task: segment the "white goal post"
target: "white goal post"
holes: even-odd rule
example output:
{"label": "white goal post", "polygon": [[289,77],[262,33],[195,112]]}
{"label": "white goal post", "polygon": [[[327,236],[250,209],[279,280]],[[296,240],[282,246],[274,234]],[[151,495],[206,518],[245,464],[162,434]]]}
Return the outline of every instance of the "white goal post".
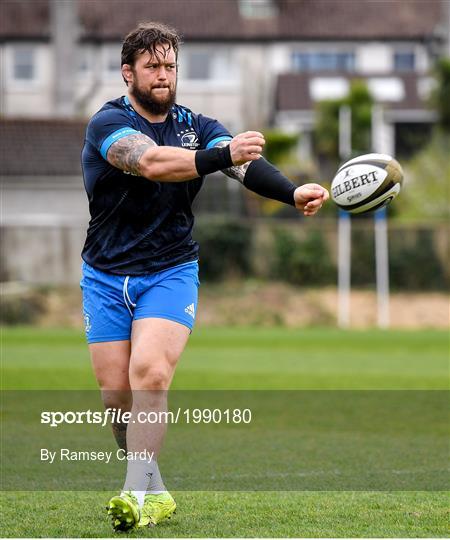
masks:
{"label": "white goal post", "polygon": [[[377,324],[379,328],[388,328],[390,324],[389,307],[389,272],[387,210],[383,208],[374,213],[375,255],[377,303]],[[351,305],[350,301],[351,285],[351,215],[340,209],[338,221],[338,325],[342,328],[348,328],[350,324]],[[394,145],[394,140],[391,127],[385,123],[383,109],[378,105],[373,105],[372,114],[371,152],[393,155]],[[349,106],[345,105],[340,108],[339,115],[339,153],[342,163],[352,156],[351,133],[351,111]]]}

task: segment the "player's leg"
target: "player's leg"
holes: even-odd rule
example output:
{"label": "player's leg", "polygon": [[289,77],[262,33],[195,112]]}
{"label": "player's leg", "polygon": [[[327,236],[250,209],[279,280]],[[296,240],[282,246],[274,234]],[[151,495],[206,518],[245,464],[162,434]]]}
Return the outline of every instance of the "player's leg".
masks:
{"label": "player's leg", "polygon": [[[155,415],[167,410],[167,391],[172,380],[176,365],[188,339],[190,330],[181,324],[167,320],[153,318],[134,320],[131,343],[131,353],[129,365],[129,378],[133,396],[132,415],[126,433],[127,438],[126,442],[128,451],[134,457],[128,461],[127,472],[123,489],[120,495],[112,498],[109,503],[108,510],[113,519],[113,525],[116,530],[127,530],[138,524],[143,527],[155,525],[166,518],[170,518],[176,508],[176,503],[166,489],[161,477],[157,461],[166,430],[165,421],[154,421]],[[142,415],[153,414],[152,422],[146,422]]]}
{"label": "player's leg", "polygon": [[[105,408],[120,408],[123,412],[131,411],[132,403],[132,394],[128,377],[131,344],[129,339],[120,341],[94,343],[89,345],[94,372],[102,393],[102,397]],[[140,510],[138,501],[130,494],[122,493],[120,495],[111,498],[107,507],[108,513],[112,519],[113,528],[117,530],[126,531],[136,526],[140,519]],[[128,423],[114,422],[111,425],[118,446],[127,452],[127,433]]]}
{"label": "player's leg", "polygon": [[[194,262],[164,271],[153,276],[148,288],[142,287],[135,309],[131,341],[131,350],[129,378],[133,393],[133,415],[150,412],[154,416],[167,411],[167,392],[171,384],[178,361],[184,349],[193,326],[198,295],[198,264]],[[127,436],[128,449],[147,450],[154,456],[150,465],[143,463],[129,465],[129,473],[126,486],[129,488],[139,486],[137,496],[142,497],[144,488],[147,490],[140,526],[155,524],[172,514],[176,506],[174,500],[167,491],[160,475],[156,459],[161,449],[166,429],[166,424],[163,420],[159,422],[142,424],[138,422],[129,425]],[[148,485],[138,481],[144,471],[150,478]],[[132,471],[138,471],[140,466],[142,473]]]}
{"label": "player's leg", "polygon": [[[131,346],[129,339],[124,341],[103,342],[90,344],[89,347],[94,373],[100,388],[105,409],[120,409],[124,412],[131,411],[132,397],[128,376]],[[127,423],[119,422],[114,422],[111,424],[113,433],[119,447],[127,451],[126,438]]]}
{"label": "player's leg", "polygon": [[129,370],[129,378],[130,384],[134,391],[142,390],[167,391],[171,384],[177,363],[187,343],[190,333],[190,328],[177,322],[161,318],[142,318],[134,321],[132,326],[131,351]]}
{"label": "player's leg", "polygon": [[[133,391],[133,411],[137,413],[141,407],[158,414],[167,410],[167,394],[179,359],[185,347],[193,327],[198,297],[198,262],[191,262],[160,272],[149,278],[140,281],[140,286],[136,290],[136,303],[132,327],[129,375],[130,384]],[[159,454],[166,426],[165,422],[153,436],[155,457]],[[137,430],[128,432],[137,437]],[[128,428],[141,425],[137,422]]]}
{"label": "player's leg", "polygon": [[167,426],[165,421],[139,421],[138,414],[144,419],[150,417],[154,420],[163,417],[162,413],[167,412],[167,392],[170,386],[178,360],[182,353],[187,342],[190,332],[188,327],[166,319],[148,318],[134,321],[132,333],[132,349],[129,370],[129,378],[133,396],[132,418],[138,421],[129,424],[128,443],[130,451],[149,451],[155,461],[159,455]]}
{"label": "player's leg", "polygon": [[[81,286],[83,295],[83,309],[86,335],[89,347],[93,369],[101,391],[105,408],[121,408],[124,412],[131,409],[131,395],[128,377],[132,315],[130,307],[125,301],[123,290],[126,277],[109,274],[94,268],[83,262]],[[113,424],[112,429],[117,442],[120,448],[126,448],[126,426],[119,424]]]}
{"label": "player's leg", "polygon": [[[132,418],[136,420],[138,415],[151,415],[152,421],[142,423],[138,421],[129,424],[127,435],[128,450],[143,456],[142,452],[146,452],[145,457],[129,463],[124,487],[124,491],[133,493],[142,505],[141,512],[140,526],[155,525],[164,519],[170,517],[176,508],[175,502],[167,490],[160,473],[157,459],[161,450],[167,427],[163,414],[167,411],[167,395],[177,364],[189,337],[190,329],[183,325],[166,319],[150,318],[134,320],[132,335],[132,351],[130,359],[130,383],[133,389],[133,399]],[[160,418],[159,422],[154,420]]]}
{"label": "player's leg", "polygon": [[[126,277],[108,274],[83,263],[83,276],[80,284],[83,292],[83,307],[86,335],[89,345],[94,372],[102,392],[105,407],[120,408],[130,410],[131,406],[128,373],[129,367],[132,314],[132,307],[124,294],[124,288],[127,282]],[[108,513],[111,517],[114,529],[126,531],[136,526],[140,518],[140,510],[137,502],[130,494],[111,498],[108,504]],[[116,424],[112,428],[118,444],[121,448],[126,448],[126,426]]]}

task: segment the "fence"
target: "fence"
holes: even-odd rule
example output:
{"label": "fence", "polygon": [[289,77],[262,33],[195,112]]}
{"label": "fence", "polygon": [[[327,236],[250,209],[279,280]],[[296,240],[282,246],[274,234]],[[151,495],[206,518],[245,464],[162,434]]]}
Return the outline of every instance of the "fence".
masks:
{"label": "fence", "polygon": [[[201,276],[203,280],[220,280],[229,277],[276,279],[307,287],[336,283],[337,227],[335,220],[322,219],[300,220],[236,220],[202,217],[196,223],[194,236],[201,244]],[[9,223],[2,226],[0,278],[2,282],[15,281],[44,285],[74,285],[79,282],[81,261],[80,254],[85,237],[86,225],[69,219],[58,223]],[[449,243],[446,223],[403,225],[391,223],[389,229],[390,275],[392,288],[400,290],[447,290],[450,282]],[[374,245],[372,220],[355,221],[352,228],[352,285],[359,287],[370,287],[374,282]]]}

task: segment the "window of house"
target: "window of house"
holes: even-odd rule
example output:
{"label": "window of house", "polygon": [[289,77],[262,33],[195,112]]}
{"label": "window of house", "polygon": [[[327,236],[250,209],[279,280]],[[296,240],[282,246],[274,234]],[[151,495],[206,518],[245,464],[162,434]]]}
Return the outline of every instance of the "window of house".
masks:
{"label": "window of house", "polygon": [[79,75],[84,75],[91,71],[91,62],[90,53],[89,49],[83,47],[79,47],[77,51],[77,57],[78,63],[77,68]]}
{"label": "window of house", "polygon": [[15,47],[13,50],[13,78],[18,81],[30,81],[34,79],[36,75],[35,70],[35,50],[30,47]]}
{"label": "window of house", "polygon": [[292,56],[292,66],[295,71],[341,71],[352,72],[355,68],[355,56],[353,52],[294,52]]}
{"label": "window of house", "polygon": [[239,0],[239,10],[242,17],[249,18],[260,19],[269,18],[273,17],[277,15],[277,6],[275,0]]}
{"label": "window of house", "polygon": [[212,75],[212,57],[210,53],[206,51],[191,51],[187,59],[187,66],[186,75],[188,79],[194,79],[201,80],[210,79]]}
{"label": "window of house", "polygon": [[111,47],[106,47],[106,58],[105,67],[108,75],[117,76],[117,74],[120,74],[121,66],[121,51],[120,47]]}
{"label": "window of house", "polygon": [[223,48],[206,49],[201,48],[197,49],[185,50],[180,58],[180,76],[189,80],[229,81],[234,80],[238,77],[238,66],[231,51]]}
{"label": "window of house", "polygon": [[415,56],[414,52],[410,51],[403,51],[399,52],[394,52],[394,71],[414,71],[415,67]]}

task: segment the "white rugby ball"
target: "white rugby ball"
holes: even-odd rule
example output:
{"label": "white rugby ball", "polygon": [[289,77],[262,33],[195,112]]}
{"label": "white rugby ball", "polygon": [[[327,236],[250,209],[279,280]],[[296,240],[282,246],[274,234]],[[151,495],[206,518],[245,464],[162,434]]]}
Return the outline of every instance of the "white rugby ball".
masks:
{"label": "white rugby ball", "polygon": [[337,172],[331,184],[331,197],[338,207],[353,214],[363,213],[373,211],[383,207],[390,203],[400,192],[403,179],[403,172],[399,163],[392,157],[386,154],[371,153],[354,158],[344,163]]}

